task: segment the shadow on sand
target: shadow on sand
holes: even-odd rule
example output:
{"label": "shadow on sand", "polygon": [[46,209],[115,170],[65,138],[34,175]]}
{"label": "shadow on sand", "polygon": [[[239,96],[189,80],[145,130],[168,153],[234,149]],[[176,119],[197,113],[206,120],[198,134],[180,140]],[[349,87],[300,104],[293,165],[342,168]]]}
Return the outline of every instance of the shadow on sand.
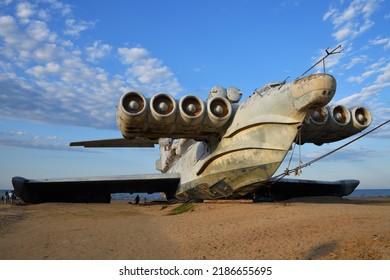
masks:
{"label": "shadow on sand", "polygon": [[308,260],[325,259],[329,259],[329,255],[333,252],[337,250],[339,247],[338,243],[334,241],[335,242],[329,242],[323,243],[317,246],[313,247],[305,257],[304,259]]}

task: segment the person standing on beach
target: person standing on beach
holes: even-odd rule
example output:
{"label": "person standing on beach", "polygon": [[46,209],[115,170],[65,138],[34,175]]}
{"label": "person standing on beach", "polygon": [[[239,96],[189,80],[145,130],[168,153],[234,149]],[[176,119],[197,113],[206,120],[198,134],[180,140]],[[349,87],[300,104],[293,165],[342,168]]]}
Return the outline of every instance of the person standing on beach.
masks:
{"label": "person standing on beach", "polygon": [[10,203],[12,204],[13,200],[13,193],[11,190],[8,194]]}
{"label": "person standing on beach", "polygon": [[6,204],[8,200],[8,191],[6,191],[4,195],[4,203]]}
{"label": "person standing on beach", "polygon": [[140,198],[138,194],[137,195],[135,199],[135,204],[137,204],[138,206],[140,199]]}

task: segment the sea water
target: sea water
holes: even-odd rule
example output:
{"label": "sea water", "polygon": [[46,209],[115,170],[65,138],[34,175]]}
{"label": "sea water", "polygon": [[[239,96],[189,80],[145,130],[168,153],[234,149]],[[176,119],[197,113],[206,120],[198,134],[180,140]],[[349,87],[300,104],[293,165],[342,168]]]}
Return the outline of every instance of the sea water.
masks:
{"label": "sea water", "polygon": [[155,200],[165,200],[165,198],[159,193],[154,193],[150,194],[146,193],[136,193],[132,194],[124,193],[114,193],[116,194],[112,194],[111,196],[113,200],[135,200],[136,196],[139,195],[141,204],[142,202],[147,201],[147,202]]}
{"label": "sea water", "polygon": [[390,197],[390,189],[356,189],[356,190],[346,197]]}

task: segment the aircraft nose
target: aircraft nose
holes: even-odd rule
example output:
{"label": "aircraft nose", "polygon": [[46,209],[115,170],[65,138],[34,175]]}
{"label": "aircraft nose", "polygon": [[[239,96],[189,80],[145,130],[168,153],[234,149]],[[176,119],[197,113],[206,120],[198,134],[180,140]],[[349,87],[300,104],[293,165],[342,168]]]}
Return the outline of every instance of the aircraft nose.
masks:
{"label": "aircraft nose", "polygon": [[333,97],[335,93],[336,89],[336,82],[335,78],[331,75],[327,74],[314,74],[295,80],[292,84],[292,95],[295,99],[297,109],[302,110],[314,110],[322,107],[329,103]]}

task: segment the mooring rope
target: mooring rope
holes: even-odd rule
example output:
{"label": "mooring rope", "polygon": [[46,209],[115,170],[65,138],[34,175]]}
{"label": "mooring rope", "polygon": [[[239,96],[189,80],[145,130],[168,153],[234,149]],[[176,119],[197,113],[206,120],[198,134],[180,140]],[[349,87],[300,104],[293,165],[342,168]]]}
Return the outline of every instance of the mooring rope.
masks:
{"label": "mooring rope", "polygon": [[[300,161],[298,166],[292,169],[286,168],[286,170],[282,173],[278,175],[271,178],[270,180],[274,179],[278,179],[274,181],[273,180],[271,184],[273,184],[277,182],[281,179],[288,175],[289,175],[293,172],[297,174],[300,170],[326,157],[347,146],[360,139],[378,129],[386,124],[390,122],[390,120],[388,120],[368,131],[352,140],[341,146],[327,153],[304,164],[301,164],[300,158],[299,161]],[[290,160],[289,164],[290,166],[291,158]]]}

